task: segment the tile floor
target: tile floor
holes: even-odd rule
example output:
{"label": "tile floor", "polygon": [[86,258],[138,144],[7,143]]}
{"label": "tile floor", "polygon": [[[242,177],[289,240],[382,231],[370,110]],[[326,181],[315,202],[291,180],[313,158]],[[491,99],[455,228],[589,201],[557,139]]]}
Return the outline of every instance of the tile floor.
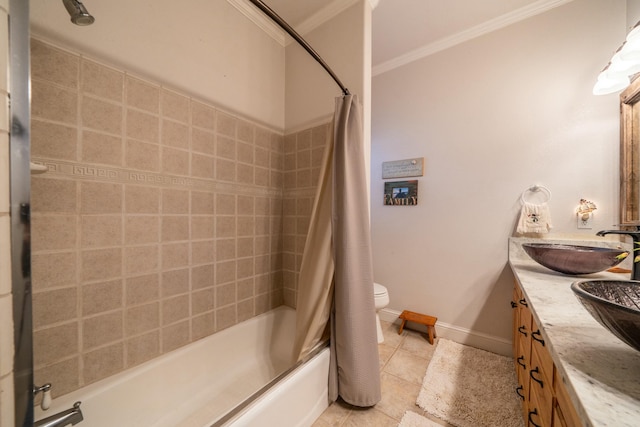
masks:
{"label": "tile floor", "polygon": [[423,412],[415,403],[428,365],[434,352],[437,341],[432,345],[427,341],[427,334],[405,329],[402,335],[398,335],[398,325],[382,321],[382,326],[385,339],[384,343],[379,345],[382,397],[381,401],[374,407],[365,409],[352,406],[340,400],[331,405],[314,423],[312,427],[352,427],[356,426],[379,427],[397,427],[406,410],[410,410],[428,418],[444,426],[450,425]]}

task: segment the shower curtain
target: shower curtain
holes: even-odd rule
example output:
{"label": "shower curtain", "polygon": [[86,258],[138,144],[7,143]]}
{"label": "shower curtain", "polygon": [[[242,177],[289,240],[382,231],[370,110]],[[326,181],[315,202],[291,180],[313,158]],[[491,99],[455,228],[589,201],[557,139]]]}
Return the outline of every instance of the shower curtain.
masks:
{"label": "shower curtain", "polygon": [[357,406],[366,407],[375,405],[381,398],[373,283],[373,278],[366,174],[360,105],[356,96],[348,95],[337,98],[333,126],[333,137],[327,147],[300,271],[297,307],[296,348],[301,359],[329,333],[331,338],[331,360],[329,382],[329,399],[334,402],[339,395],[345,402]]}

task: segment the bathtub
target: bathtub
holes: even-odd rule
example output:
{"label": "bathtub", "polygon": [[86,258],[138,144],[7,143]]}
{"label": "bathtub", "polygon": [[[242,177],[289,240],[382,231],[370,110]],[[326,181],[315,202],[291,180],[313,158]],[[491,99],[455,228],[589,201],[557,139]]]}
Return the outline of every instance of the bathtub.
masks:
{"label": "bathtub", "polygon": [[268,426],[310,426],[328,405],[327,384],[329,365],[329,349],[325,346],[317,349],[313,357],[303,363],[293,365],[291,355],[295,329],[295,310],[282,306],[273,310],[118,374],[54,399],[49,410],[34,409],[36,421],[72,407],[74,402],[81,401],[84,420],[79,426],[94,427],[149,427]]}

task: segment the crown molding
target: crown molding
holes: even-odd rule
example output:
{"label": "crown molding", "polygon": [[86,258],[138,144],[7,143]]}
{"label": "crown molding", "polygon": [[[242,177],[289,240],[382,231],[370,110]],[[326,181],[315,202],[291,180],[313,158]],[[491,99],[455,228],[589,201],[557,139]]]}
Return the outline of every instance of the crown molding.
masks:
{"label": "crown molding", "polygon": [[[305,34],[313,30],[336,16],[359,1],[360,0],[334,0],[326,6],[299,24],[296,30],[300,34]],[[293,41],[290,38],[289,41]]]}
{"label": "crown molding", "polygon": [[259,10],[251,3],[247,0],[228,0],[226,1],[250,20],[282,46],[285,46],[285,32],[275,23],[268,17]]}
{"label": "crown molding", "polygon": [[468,29],[436,41],[379,64],[372,68],[372,76],[376,76],[408,64],[436,53],[518,22],[545,12],[557,7],[573,1],[574,0],[541,0],[514,11],[500,16]]}

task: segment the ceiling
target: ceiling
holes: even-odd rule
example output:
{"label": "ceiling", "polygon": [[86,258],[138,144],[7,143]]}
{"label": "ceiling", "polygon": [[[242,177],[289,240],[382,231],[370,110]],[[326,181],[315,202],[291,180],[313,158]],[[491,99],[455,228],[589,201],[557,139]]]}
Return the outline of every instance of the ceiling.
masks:
{"label": "ceiling", "polygon": [[[370,0],[375,7],[372,19],[372,61],[375,75],[375,69],[404,60],[408,62],[413,56],[435,51],[439,47],[446,47],[488,32],[568,2],[572,0],[387,0]],[[264,0],[267,4],[297,30],[304,34],[303,28],[316,16],[321,15],[326,8],[338,9],[353,4],[355,0]]]}

